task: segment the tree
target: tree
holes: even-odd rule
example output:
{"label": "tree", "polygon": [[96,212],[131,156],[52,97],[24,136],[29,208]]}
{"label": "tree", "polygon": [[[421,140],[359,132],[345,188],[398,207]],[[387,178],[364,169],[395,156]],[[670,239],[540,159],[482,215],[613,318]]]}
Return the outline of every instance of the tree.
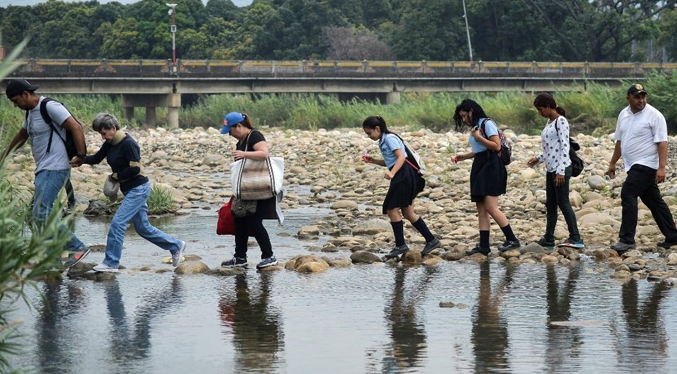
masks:
{"label": "tree", "polygon": [[371,60],[388,60],[392,58],[392,54],[389,48],[386,44],[379,40],[377,35],[370,31],[364,28],[359,29],[335,27],[328,27],[323,30],[324,36],[327,40],[328,48],[326,57],[330,59],[347,60],[360,60],[364,59]]}

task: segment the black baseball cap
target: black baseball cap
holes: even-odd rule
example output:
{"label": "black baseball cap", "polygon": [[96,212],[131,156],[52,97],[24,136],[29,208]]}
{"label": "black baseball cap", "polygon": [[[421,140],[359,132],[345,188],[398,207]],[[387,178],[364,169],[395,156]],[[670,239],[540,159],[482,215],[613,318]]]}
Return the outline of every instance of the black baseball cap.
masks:
{"label": "black baseball cap", "polygon": [[6,91],[7,97],[10,98],[21,94],[26,91],[32,92],[38,89],[40,85],[31,85],[28,81],[24,79],[18,80],[11,80],[7,86]]}
{"label": "black baseball cap", "polygon": [[647,93],[642,84],[637,83],[630,86],[630,87],[627,92],[628,95],[638,95],[642,93],[646,94]]}

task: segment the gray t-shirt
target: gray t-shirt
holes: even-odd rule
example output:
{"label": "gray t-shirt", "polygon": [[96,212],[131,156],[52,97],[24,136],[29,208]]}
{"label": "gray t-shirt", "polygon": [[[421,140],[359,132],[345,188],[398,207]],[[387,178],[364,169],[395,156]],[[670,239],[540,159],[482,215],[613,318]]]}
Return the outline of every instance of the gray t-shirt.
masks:
{"label": "gray t-shirt", "polygon": [[[70,169],[69,160],[64,143],[57,135],[56,133],[52,135],[52,128],[44,121],[40,112],[40,106],[44,97],[41,96],[37,106],[29,112],[27,120],[24,120],[22,127],[28,132],[32,153],[36,164],[35,175],[43,170],[61,170]],[[54,126],[59,132],[62,138],[66,139],[66,130],[61,126],[71,115],[67,109],[61,104],[55,101],[49,101],[46,106],[47,111],[52,121]],[[52,136],[51,148],[49,154],[47,150],[51,134]]]}

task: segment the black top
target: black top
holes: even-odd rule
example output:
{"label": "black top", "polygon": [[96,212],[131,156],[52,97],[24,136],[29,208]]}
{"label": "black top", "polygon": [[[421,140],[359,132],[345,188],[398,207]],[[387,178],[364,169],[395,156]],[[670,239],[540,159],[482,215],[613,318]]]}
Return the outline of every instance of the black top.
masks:
{"label": "black top", "polygon": [[[141,174],[140,159],[140,147],[136,142],[129,134],[125,134],[125,136],[118,144],[114,145],[106,141],[95,155],[84,157],[84,164],[98,164],[105,158],[120,182],[120,189],[123,194],[131,189],[144,184],[148,182],[148,178]],[[134,162],[134,166],[129,165]]]}
{"label": "black top", "polygon": [[262,141],[266,141],[262,133],[257,130],[251,130],[251,131],[248,137],[248,143],[245,147],[245,140],[239,141],[237,144],[236,149],[242,151],[253,151],[255,144]]}

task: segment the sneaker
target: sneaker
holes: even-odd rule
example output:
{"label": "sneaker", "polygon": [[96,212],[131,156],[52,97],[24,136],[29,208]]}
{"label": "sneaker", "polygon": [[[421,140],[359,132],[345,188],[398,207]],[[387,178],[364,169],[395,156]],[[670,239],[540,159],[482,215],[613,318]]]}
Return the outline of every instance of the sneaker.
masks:
{"label": "sneaker", "polygon": [[439,240],[440,239],[435,238],[434,239],[426,243],[422,251],[421,250],[421,255],[426,255],[433,251],[434,249],[438,248],[441,244]]}
{"label": "sneaker", "polygon": [[478,253],[483,255],[486,256],[490,253],[491,250],[488,248],[482,248],[478,246],[470,250],[469,250],[465,252],[467,256],[470,256]]}
{"label": "sneaker", "polygon": [[661,247],[665,249],[669,249],[673,246],[677,246],[677,242],[669,241],[665,241],[657,243],[657,246]]}
{"label": "sneaker", "polygon": [[96,272],[105,272],[116,273],[118,272],[118,268],[114,268],[104,264],[105,263],[101,263],[101,264],[94,266],[92,270],[93,270]]}
{"label": "sneaker", "polygon": [[629,250],[634,249],[636,248],[636,244],[632,243],[625,243],[620,241],[615,244],[610,246],[610,248],[616,251],[619,255]]}
{"label": "sneaker", "polygon": [[552,241],[547,241],[544,236],[537,241],[537,244],[547,250],[553,250],[555,246],[555,244],[554,240]]}
{"label": "sneaker", "polygon": [[79,250],[74,252],[71,252],[68,256],[68,257],[64,263],[64,266],[68,268],[73,266],[81,261],[85,257],[90,253],[90,249],[88,247],[84,246]]}
{"label": "sneaker", "polygon": [[405,253],[409,250],[408,245],[404,244],[400,246],[394,246],[389,253],[384,256],[387,258],[396,258]]}
{"label": "sneaker", "polygon": [[186,247],[186,245],[185,241],[181,241],[181,243],[180,248],[173,253],[172,254],[172,263],[173,267],[177,267],[181,261]]}
{"label": "sneaker", "polygon": [[261,260],[256,266],[257,269],[261,269],[279,264],[274,256],[272,256]]}
{"label": "sneaker", "polygon": [[503,244],[498,247],[499,252],[504,252],[512,249],[516,249],[521,247],[520,241],[516,240],[512,241],[508,240],[506,240]]}
{"label": "sneaker", "polygon": [[569,247],[579,249],[583,249],[586,247],[585,246],[582,240],[576,241],[574,241],[569,238],[559,244],[558,246],[563,247]]}
{"label": "sneaker", "polygon": [[238,267],[247,268],[247,259],[245,258],[239,258],[234,256],[232,259],[225,261],[224,260],[221,264],[222,267]]}

